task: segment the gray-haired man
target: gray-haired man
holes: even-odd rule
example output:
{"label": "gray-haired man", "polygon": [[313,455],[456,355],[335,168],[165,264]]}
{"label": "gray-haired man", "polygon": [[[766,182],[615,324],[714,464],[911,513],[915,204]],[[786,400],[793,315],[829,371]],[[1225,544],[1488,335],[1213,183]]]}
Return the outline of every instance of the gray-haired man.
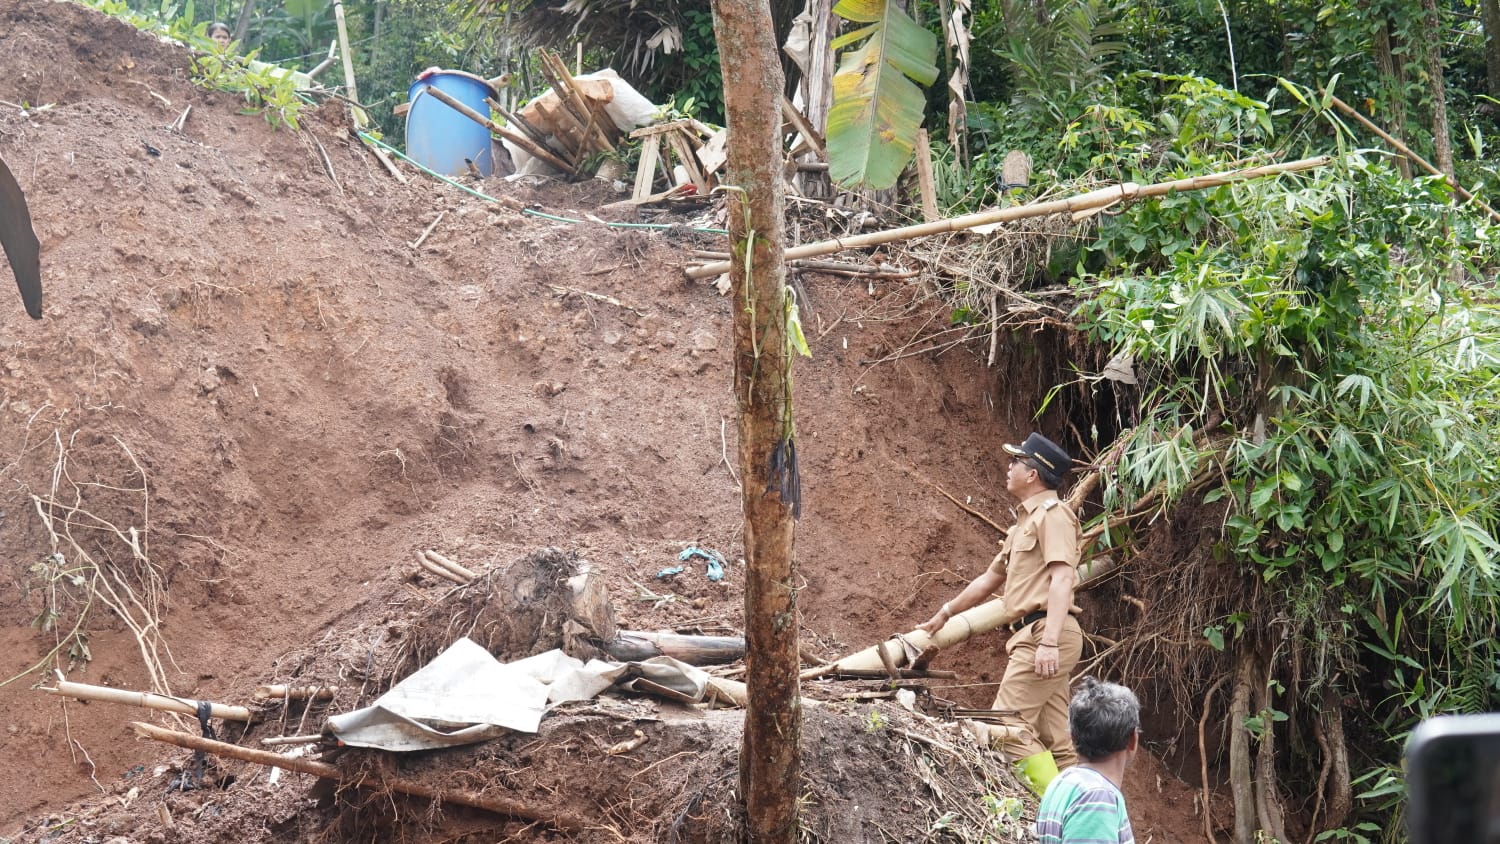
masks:
{"label": "gray-haired man", "polygon": [[1140,726],[1139,703],[1135,695],[1126,687],[1085,676],[1069,707],[1069,729],[1080,762],[1054,777],[1041,802],[1037,815],[1036,830],[1040,844],[1070,844],[1086,842],[1093,844],[1134,844],[1133,834],[1120,788],[1125,770],[1138,750]]}

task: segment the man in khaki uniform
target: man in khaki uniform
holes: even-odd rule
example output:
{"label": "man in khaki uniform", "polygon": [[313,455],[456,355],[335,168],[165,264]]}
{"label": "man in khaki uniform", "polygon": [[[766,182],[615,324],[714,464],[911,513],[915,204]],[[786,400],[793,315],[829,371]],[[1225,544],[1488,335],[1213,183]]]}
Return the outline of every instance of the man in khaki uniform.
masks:
{"label": "man in khaki uniform", "polygon": [[1010,636],[1007,646],[1008,664],[993,706],[1001,726],[975,725],[980,736],[1003,751],[1039,795],[1059,770],[1077,762],[1068,728],[1069,678],[1082,653],[1082,634],[1073,600],[1081,542],[1079,520],[1069,506],[1058,498],[1057,489],[1073,463],[1063,448],[1034,432],[1019,446],[1003,445],[1013,459],[1007,472],[1007,490],[1021,501],[1021,513],[990,566],[919,628],[934,635],[951,617],[988,599],[1003,583]]}

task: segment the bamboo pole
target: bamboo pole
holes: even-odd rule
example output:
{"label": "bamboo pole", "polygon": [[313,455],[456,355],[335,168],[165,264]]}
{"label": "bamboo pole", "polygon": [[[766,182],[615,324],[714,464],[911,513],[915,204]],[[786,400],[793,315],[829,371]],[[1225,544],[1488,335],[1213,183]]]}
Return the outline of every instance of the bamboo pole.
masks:
{"label": "bamboo pole", "polygon": [[[96,701],[132,705],[156,710],[196,715],[200,704],[197,700],[127,690],[59,680],[56,688],[42,689],[50,694],[74,698],[85,701]],[[211,717],[234,721],[250,722],[254,714],[246,707],[213,703],[210,707]]]}
{"label": "bamboo pole", "polygon": [[1416,163],[1431,174],[1442,178],[1461,198],[1478,206],[1488,213],[1493,219],[1500,223],[1500,214],[1419,155],[1398,139],[1387,133],[1363,115],[1336,96],[1327,94],[1331,103],[1342,112],[1355,120],[1384,141],[1401,154]]}
{"label": "bamboo pole", "polygon": [[302,735],[292,736],[270,737],[261,739],[262,744],[268,746],[281,746],[316,743],[325,740],[324,736],[320,734],[314,735]]}
{"label": "bamboo pole", "polygon": [[[1166,195],[1170,193],[1211,188],[1235,182],[1326,166],[1332,159],[1328,155],[1294,161],[1204,175],[1144,186],[1129,182],[1058,200],[991,210],[879,232],[812,243],[786,249],[783,256],[788,260],[830,254],[847,249],[864,247],[972,228],[977,226],[1062,213],[1076,214],[1096,212],[1122,201]],[[714,277],[730,270],[730,262],[722,261],[687,269],[687,277],[695,279]]]}
{"label": "bamboo pole", "polygon": [[302,686],[274,685],[262,685],[257,687],[252,696],[256,701],[279,700],[301,700],[332,701],[338,691],[337,687],[316,685]]}
{"label": "bamboo pole", "polygon": [[423,91],[500,136],[564,171],[576,175],[576,169],[550,151],[537,144],[523,134],[512,131],[482,115],[473,109],[432,85],[426,85]]}
{"label": "bamboo pole", "polygon": [[[921,654],[933,650],[942,650],[965,641],[973,636],[990,631],[1015,620],[1016,616],[1006,609],[1003,596],[977,605],[954,616],[934,635],[916,629],[830,663],[801,672],[801,680],[846,672],[873,671],[886,676],[892,667],[898,669],[909,667],[908,647]],[[1115,569],[1112,558],[1093,559],[1078,566],[1079,582],[1077,590],[1090,587]],[[889,668],[881,657],[883,651],[893,664]]]}
{"label": "bamboo pole", "polygon": [[346,787],[351,786],[374,790],[386,790],[437,801],[486,810],[502,815],[545,823],[559,830],[577,832],[586,828],[581,819],[566,813],[552,813],[533,808],[517,800],[463,791],[447,791],[399,778],[371,779],[363,776],[346,778],[336,766],[308,759],[281,755],[273,752],[240,746],[166,729],[142,722],[131,722],[131,726],[139,736],[193,750],[198,750],[265,766],[280,768],[335,781]]}

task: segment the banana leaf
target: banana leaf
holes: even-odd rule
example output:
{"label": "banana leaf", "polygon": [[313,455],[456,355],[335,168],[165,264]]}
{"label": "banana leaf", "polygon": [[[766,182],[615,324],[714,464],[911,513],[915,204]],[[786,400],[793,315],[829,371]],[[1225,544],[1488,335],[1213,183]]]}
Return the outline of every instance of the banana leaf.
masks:
{"label": "banana leaf", "polygon": [[925,96],[916,83],[929,86],[938,77],[936,36],[916,24],[901,8],[887,0],[840,0],[832,11],[849,21],[867,24],[832,41],[835,51],[863,41],[842,55],[833,80],[834,99],[828,116],[827,143],[831,179],[843,186],[883,189],[893,186],[912,155],[925,106]]}

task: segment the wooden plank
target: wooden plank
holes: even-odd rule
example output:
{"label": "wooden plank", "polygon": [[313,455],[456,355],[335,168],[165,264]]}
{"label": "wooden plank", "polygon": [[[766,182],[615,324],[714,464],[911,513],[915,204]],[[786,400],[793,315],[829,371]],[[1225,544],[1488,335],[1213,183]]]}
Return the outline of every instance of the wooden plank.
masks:
{"label": "wooden plank", "polygon": [[688,173],[689,178],[697,189],[700,195],[707,195],[709,187],[701,166],[694,153],[681,132],[675,132],[666,136],[667,139]]}
{"label": "wooden plank", "polygon": [[929,136],[926,128],[918,130],[917,140],[915,148],[915,160],[918,177],[920,198],[925,222],[931,222],[940,219],[935,192],[932,157]]}
{"label": "wooden plank", "polygon": [[[552,84],[554,92],[583,129],[585,142],[600,152],[615,152],[616,148],[607,136],[596,112],[601,112],[603,108],[595,106],[579,89],[566,67],[555,53],[542,49],[540,53],[542,58],[541,68]],[[590,134],[587,128],[592,121],[595,130]]]}
{"label": "wooden plank", "polygon": [[660,136],[650,136],[643,144],[631,200],[640,201],[649,196],[654,182],[654,177],[659,154]]}
{"label": "wooden plank", "polygon": [[789,99],[782,95],[781,104],[783,116],[807,142],[815,150],[819,157],[826,160],[827,156],[825,141]]}
{"label": "wooden plank", "polygon": [[632,131],[629,136],[633,139],[665,134],[689,127],[696,122],[683,119],[639,128]]}

